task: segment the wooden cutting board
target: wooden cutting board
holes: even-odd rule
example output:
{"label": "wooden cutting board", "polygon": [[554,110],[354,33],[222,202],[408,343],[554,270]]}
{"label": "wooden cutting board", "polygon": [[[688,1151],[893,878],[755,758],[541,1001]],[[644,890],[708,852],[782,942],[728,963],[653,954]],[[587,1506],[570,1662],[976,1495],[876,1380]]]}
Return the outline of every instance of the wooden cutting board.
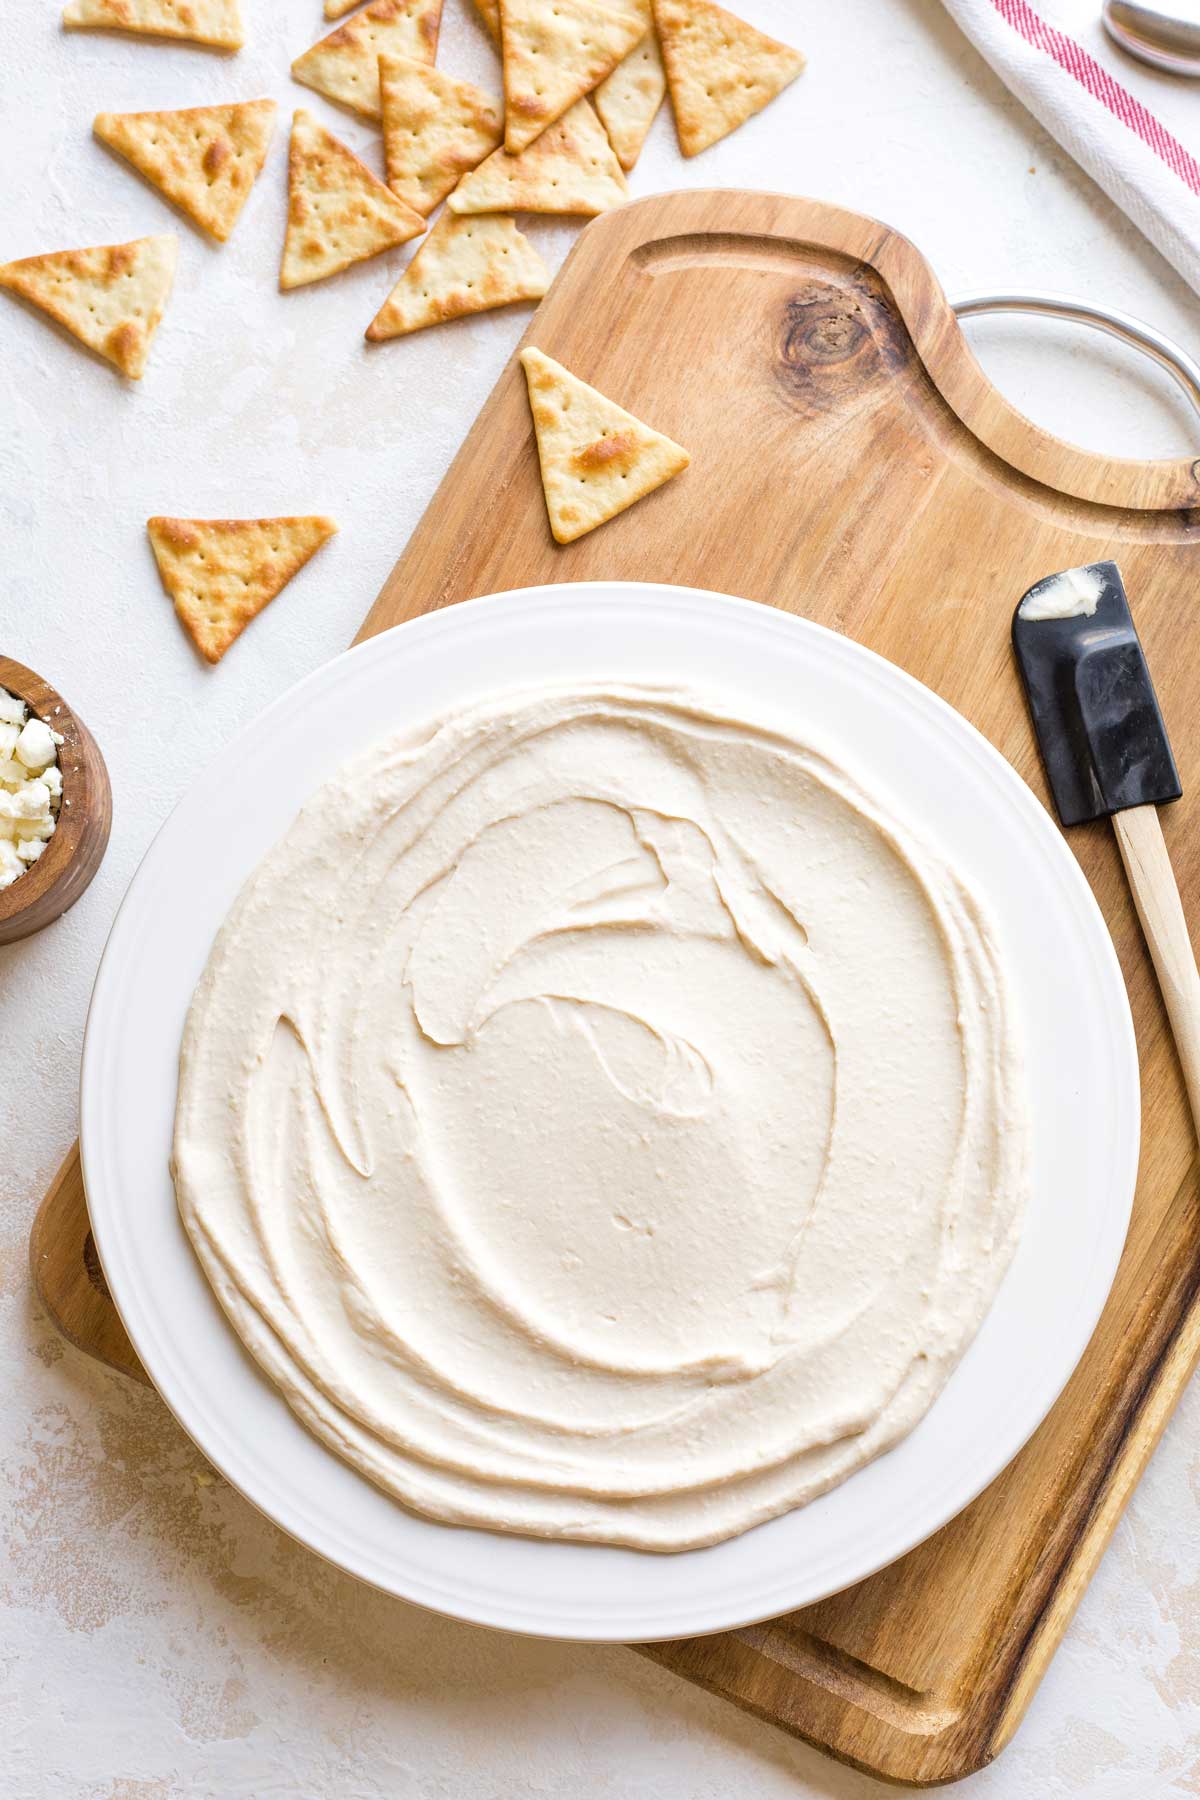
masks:
{"label": "wooden cutting board", "polygon": [[[1188,792],[1200,774],[1200,632],[1192,625],[1200,577],[1200,463],[1107,461],[1062,444],[1017,415],[982,375],[930,270],[909,243],[874,222],[812,201],[726,191],[667,195],[629,206],[589,226],[532,322],[527,338],[692,450],[691,470],[607,526],[564,549],[548,533],[520,367],[510,362],[365,623],[364,636],[463,598],[533,583],[605,577],[660,579],[728,591],[805,615],[862,641],[936,689],[994,741],[1044,799],[1046,794],[1009,649],[1009,615],[1024,589],[1045,573],[1110,556],[1121,563]],[[1173,1048],[1109,828],[1096,825],[1070,838],[1110,924],[1129,987],[1140,1049],[1144,1110],[1143,1152],[1131,1235],[1103,1321],[1073,1380],[1038,1434],[984,1495],[926,1544],[857,1588],[780,1620],[707,1639],[648,1646],[645,1654],[854,1765],[899,1782],[926,1784],[958,1778],[991,1760],[1013,1733],[1200,1351],[1200,1221],[1193,1139]],[[50,1312],[75,1343],[134,1375],[142,1373],[102,1283],[73,1152],[41,1210],[31,1245],[35,1280]],[[1200,840],[1186,799],[1163,818],[1186,906],[1200,918]],[[403,347],[388,382],[403,382]]]}

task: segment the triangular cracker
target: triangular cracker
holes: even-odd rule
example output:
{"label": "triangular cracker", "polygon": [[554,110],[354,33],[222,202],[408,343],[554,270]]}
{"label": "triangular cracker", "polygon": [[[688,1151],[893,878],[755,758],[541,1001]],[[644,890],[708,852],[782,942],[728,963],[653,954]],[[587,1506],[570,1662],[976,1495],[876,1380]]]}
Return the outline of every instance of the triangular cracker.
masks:
{"label": "triangular cracker", "polygon": [[709,0],[653,0],[654,21],[659,35],[681,152],[689,157],[714,144],[759,111],[803,71],[807,60],[801,53],[769,37]]}
{"label": "triangular cracker", "polygon": [[650,0],[620,0],[623,6],[644,18],[648,30],[642,40],[595,90],[593,102],[622,168],[627,172],[635,166],[646,137],[663,100],[666,85],[661,53],[653,26]]}
{"label": "triangular cracker", "polygon": [[295,112],[289,151],[289,197],[287,226],[279,284],[285,290],[322,279],[419,235],[427,227],[424,219],[395,194],[357,156],[304,109]]}
{"label": "triangular cracker", "polygon": [[501,34],[499,0],[474,0],[476,12],[495,43],[499,46]]}
{"label": "triangular cracker", "polygon": [[324,7],[324,16],[331,21],[342,17],[360,3],[360,0],[325,0]]}
{"label": "triangular cracker", "polygon": [[629,194],[624,175],[590,102],[581,100],[516,157],[499,148],[461,181],[446,201],[449,209],[459,214],[512,210],[577,214],[591,217],[623,203]]}
{"label": "triangular cracker", "polygon": [[69,0],[62,17],[64,29],[114,30],[186,40],[215,48],[234,50],[242,47],[245,40],[238,0]]}
{"label": "triangular cracker", "polygon": [[370,5],[297,58],[291,65],[292,77],[354,111],[377,121],[381,115],[378,68],[379,55],[388,53],[432,64],[435,59],[443,0],[373,0]]}
{"label": "triangular cracker", "polygon": [[274,126],[275,102],[271,99],[236,104],[129,114],[99,113],[92,122],[95,135],[123,156],[174,203],[219,241],[226,241],[265,160]]}
{"label": "triangular cracker", "polygon": [[34,256],[0,266],[0,284],[35,305],[129,377],[140,378],[145,366],[149,346],[162,315],[174,275],[179,241],[169,234],[138,239],[121,245],[93,247]]}
{"label": "triangular cracker", "polygon": [[459,217],[444,212],[365,334],[370,341],[381,341],[464,315],[493,309],[513,302],[541,298],[549,284],[549,273],[537,252],[510,218],[495,214]]}
{"label": "triangular cracker", "polygon": [[194,520],[155,516],[147,521],[147,530],[164,588],[198,650],[211,663],[217,663],[251,620],[271,601],[337,528],[332,520],[318,516],[255,520]]}
{"label": "triangular cracker", "polygon": [[500,0],[501,38],[505,102],[505,149],[515,155],[536,139],[544,129],[603,80],[646,33],[645,19],[592,0]]}
{"label": "triangular cracker", "polygon": [[500,144],[503,131],[500,106],[474,85],[411,59],[382,56],[379,61],[383,119],[383,134],[388,183],[392,190],[419,212],[428,215],[464,175]]}
{"label": "triangular cracker", "polygon": [[535,429],[544,492],[552,533],[558,543],[568,544],[616,515],[688,467],[689,453],[664,435],[650,428],[536,348],[521,351]]}

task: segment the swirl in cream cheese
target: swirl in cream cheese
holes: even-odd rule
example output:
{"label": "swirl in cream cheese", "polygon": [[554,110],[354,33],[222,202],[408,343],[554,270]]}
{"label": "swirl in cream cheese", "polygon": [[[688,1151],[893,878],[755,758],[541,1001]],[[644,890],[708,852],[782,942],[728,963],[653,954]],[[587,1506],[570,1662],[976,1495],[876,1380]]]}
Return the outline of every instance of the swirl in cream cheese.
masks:
{"label": "swirl in cream cheese", "polygon": [[1020,1059],[997,947],[981,909],[950,864],[825,754],[719,707],[648,690],[597,687],[504,696],[358,758],[318,792],[245,886],[215,944],[186,1027],[173,1156],[179,1204],[194,1246],[236,1330],[306,1424],[368,1478],[439,1520],[671,1551],[716,1542],[812,1498],[888,1447],[920,1420],[978,1327],[1012,1252],[1023,1208],[1027,1137]]}

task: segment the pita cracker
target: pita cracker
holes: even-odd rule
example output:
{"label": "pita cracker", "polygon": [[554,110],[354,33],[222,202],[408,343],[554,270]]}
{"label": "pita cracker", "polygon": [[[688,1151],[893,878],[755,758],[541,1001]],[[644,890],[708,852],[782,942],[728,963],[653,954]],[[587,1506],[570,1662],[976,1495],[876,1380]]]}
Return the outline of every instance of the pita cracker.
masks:
{"label": "pita cracker", "polygon": [[529,147],[514,158],[501,147],[462,180],[446,201],[450,211],[461,214],[513,210],[593,216],[623,203],[629,195],[624,175],[603,129],[590,104],[583,99],[539,136]]}
{"label": "pita cracker", "polygon": [[93,121],[93,134],[119,153],[170,200],[219,241],[225,242],[265,161],[274,126],[275,101],[261,101],[169,111],[123,114],[99,113]]}
{"label": "pita cracker", "polygon": [[621,512],[688,467],[689,452],[621,408],[535,347],[522,350],[520,359],[526,375],[547,509],[553,536],[560,544],[568,544]]}
{"label": "pita cracker", "polygon": [[709,0],[653,0],[654,21],[659,36],[681,152],[689,158],[721,139],[758,112],[805,69],[806,59],[801,53],[769,37]]}
{"label": "pita cracker", "polygon": [[378,59],[381,54],[393,54],[432,64],[435,59],[443,0],[373,0],[370,5],[297,58],[290,66],[293,78],[354,111],[376,121],[381,117]]}
{"label": "pita cracker", "polygon": [[122,31],[187,40],[214,48],[233,50],[241,48],[245,40],[238,0],[68,0],[62,19],[64,29],[79,30],[93,29]]}
{"label": "pita cracker", "polygon": [[664,98],[666,83],[660,48],[652,23],[650,0],[621,0],[631,11],[635,6],[647,25],[646,34],[641,41],[597,88],[591,98],[622,168],[628,173],[635,166],[646,137]]}
{"label": "pita cracker", "polygon": [[479,17],[495,43],[499,46],[501,37],[499,0],[474,0],[475,9]]}
{"label": "pita cracker", "polygon": [[174,603],[177,615],[202,656],[216,664],[248,624],[281,590],[338,527],[328,517],[307,517],[249,520],[234,519],[200,520],[154,517],[147,521],[147,530],[165,591]]}
{"label": "pita cracker", "polygon": [[285,290],[321,280],[421,234],[427,222],[393,192],[357,156],[303,108],[295,112],[289,150],[288,183],[288,217],[279,284]]}
{"label": "pita cracker", "polygon": [[540,299],[549,286],[549,272],[531,243],[520,233],[512,219],[495,214],[459,217],[444,212],[365,334],[368,340],[381,341],[455,318],[525,300]]}
{"label": "pita cracker", "polygon": [[380,82],[383,116],[383,134],[388,184],[394,192],[421,214],[429,214],[463,176],[499,145],[503,132],[500,106],[475,86],[422,63],[385,56],[380,58]]}
{"label": "pita cracker", "polygon": [[34,256],[0,266],[0,284],[36,306],[129,377],[140,378],[172,284],[178,252],[178,239],[171,234],[138,239],[121,245],[86,248]]}
{"label": "pita cracker", "polygon": [[613,9],[597,0],[500,0],[501,39],[505,103],[505,150],[517,154],[538,137],[543,130],[606,77],[645,34],[646,21],[634,14]]}

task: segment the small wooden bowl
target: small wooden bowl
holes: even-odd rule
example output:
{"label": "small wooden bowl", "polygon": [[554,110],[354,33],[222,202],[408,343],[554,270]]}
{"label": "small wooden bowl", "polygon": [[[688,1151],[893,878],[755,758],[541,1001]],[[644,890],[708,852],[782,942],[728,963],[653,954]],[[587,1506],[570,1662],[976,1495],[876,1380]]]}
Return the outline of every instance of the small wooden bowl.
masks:
{"label": "small wooden bowl", "polygon": [[17,941],[45,927],[65,912],[86,891],[103,857],[111,829],[111,788],[104,761],[90,733],[59,694],[32,670],[0,654],[0,685],[22,701],[64,739],[57,752],[64,785],[56,828],[41,857],[0,894],[0,945]]}

